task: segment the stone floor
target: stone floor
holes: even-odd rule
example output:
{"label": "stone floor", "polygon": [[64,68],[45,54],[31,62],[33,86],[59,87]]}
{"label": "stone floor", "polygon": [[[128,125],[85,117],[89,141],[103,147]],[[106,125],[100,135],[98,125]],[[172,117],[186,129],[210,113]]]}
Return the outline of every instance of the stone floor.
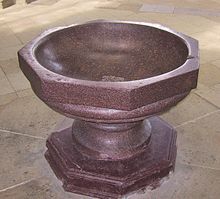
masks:
{"label": "stone floor", "polygon": [[167,182],[163,183],[160,188],[153,191],[148,191],[143,194],[135,194],[128,198],[135,199],[220,199],[220,193],[220,0],[185,0],[181,1],[169,0],[62,0],[39,0],[27,5],[20,0],[16,5],[0,11],[0,153],[1,157],[0,164],[0,199],[85,199],[89,197],[66,193],[62,190],[60,182],[56,179],[44,159],[43,154],[45,150],[45,140],[48,135],[64,117],[51,110],[36,97],[31,90],[29,84],[18,67],[16,52],[27,42],[44,30],[52,27],[82,22],[94,19],[112,19],[142,21],[162,23],[176,30],[187,34],[199,40],[200,44],[201,66],[198,87],[184,100],[168,112],[161,116],[178,130],[178,152],[176,170]]}

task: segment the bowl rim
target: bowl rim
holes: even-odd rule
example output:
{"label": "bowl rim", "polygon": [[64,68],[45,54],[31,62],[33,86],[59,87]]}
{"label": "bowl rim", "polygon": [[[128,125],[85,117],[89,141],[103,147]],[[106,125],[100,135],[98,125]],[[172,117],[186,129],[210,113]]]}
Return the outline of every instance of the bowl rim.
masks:
{"label": "bowl rim", "polygon": [[[98,19],[100,20],[94,20],[82,23],[78,23],[70,25],[57,27],[46,30],[34,39],[25,45],[22,49],[18,51],[18,54],[23,57],[30,66],[37,74],[39,76],[48,80],[52,81],[65,83],[72,84],[76,85],[76,84],[92,86],[98,87],[119,88],[127,88],[131,89],[147,85],[170,78],[190,72],[199,69],[199,58],[198,41],[195,39],[184,34],[171,29],[167,27],[157,23],[139,22],[130,21],[110,20]],[[45,37],[50,35],[55,32],[72,27],[82,25],[89,24],[92,23],[114,23],[131,24],[138,25],[147,26],[165,31],[170,33],[180,38],[184,42],[188,49],[188,55],[185,62],[180,66],[172,70],[162,74],[143,79],[124,81],[98,81],[78,79],[72,77],[68,77],[64,75],[54,72],[46,68],[38,62],[35,55],[35,51],[38,46],[43,40]]]}

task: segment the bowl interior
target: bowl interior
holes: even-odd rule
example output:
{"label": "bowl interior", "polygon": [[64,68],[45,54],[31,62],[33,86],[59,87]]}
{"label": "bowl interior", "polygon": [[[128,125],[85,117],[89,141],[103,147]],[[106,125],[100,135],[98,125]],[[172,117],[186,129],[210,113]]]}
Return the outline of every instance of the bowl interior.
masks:
{"label": "bowl interior", "polygon": [[52,33],[44,37],[37,45],[35,49],[35,56],[38,62],[44,67],[56,73],[66,76],[78,79],[82,79],[94,81],[128,81],[148,78],[162,74],[175,69],[182,65],[186,61],[188,54],[188,49],[184,41],[176,35],[153,27],[143,25],[114,22],[96,22],[69,27]]}

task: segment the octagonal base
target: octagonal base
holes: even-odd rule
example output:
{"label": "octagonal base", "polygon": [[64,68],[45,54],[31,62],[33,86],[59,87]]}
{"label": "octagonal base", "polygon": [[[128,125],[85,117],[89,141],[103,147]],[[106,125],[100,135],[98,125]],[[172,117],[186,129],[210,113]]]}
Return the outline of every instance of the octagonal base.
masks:
{"label": "octagonal base", "polygon": [[176,131],[164,121],[157,117],[153,117],[149,119],[152,127],[152,132],[151,139],[147,148],[142,154],[128,159],[115,161],[94,160],[80,154],[74,147],[72,143],[72,129],[68,128],[61,131],[53,133],[47,140],[47,147],[48,149],[45,156],[56,175],[63,182],[63,186],[66,191],[99,198],[107,198],[116,199],[149,186],[156,186],[162,178],[168,175],[170,171],[174,170],[176,154]]}

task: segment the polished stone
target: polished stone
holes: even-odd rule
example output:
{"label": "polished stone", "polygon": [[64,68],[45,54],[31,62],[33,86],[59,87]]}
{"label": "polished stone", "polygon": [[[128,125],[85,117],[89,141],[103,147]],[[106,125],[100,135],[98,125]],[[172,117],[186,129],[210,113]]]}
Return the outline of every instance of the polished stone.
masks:
{"label": "polished stone", "polygon": [[[56,26],[60,26],[95,19],[112,19],[129,20],[161,23],[179,31],[186,33],[199,40],[201,51],[201,61],[207,66],[202,75],[203,84],[199,83],[197,90],[177,106],[163,115],[164,119],[177,126],[179,150],[176,161],[184,164],[177,163],[174,175],[158,189],[143,194],[130,196],[131,199],[219,199],[219,186],[220,182],[218,146],[220,142],[219,136],[214,137],[213,133],[218,136],[219,122],[219,116],[210,114],[220,109],[220,87],[218,82],[218,77],[214,72],[212,65],[219,68],[220,52],[220,17],[214,16],[196,16],[185,14],[146,13],[137,11],[144,3],[165,5],[180,8],[220,9],[220,0],[181,1],[171,0],[167,1],[161,0],[129,0],[106,1],[100,0],[93,1],[85,0],[77,4],[72,0],[60,0],[54,4],[48,1],[43,5],[17,5],[0,11],[0,35],[8,41],[0,41],[5,47],[0,49],[0,60],[14,59],[18,50],[28,41],[45,29]],[[35,138],[29,138],[25,135],[4,135],[0,137],[0,141],[3,147],[0,152],[7,164],[0,160],[0,172],[8,168],[14,171],[4,175],[5,186],[0,187],[8,190],[0,190],[0,199],[91,199],[91,198],[74,194],[65,193],[55,177],[52,173],[46,162],[40,154],[44,143]],[[49,130],[60,123],[59,117],[54,119],[54,113],[37,99],[33,100],[33,92],[29,89],[15,91],[8,80],[0,82],[0,121],[2,128],[12,129],[16,132],[46,138]],[[30,153],[35,159],[34,164],[27,164],[23,157],[30,157]],[[15,172],[14,160],[24,167]],[[45,114],[42,119],[47,120],[44,124],[40,118],[39,114]],[[17,72],[17,68],[10,67],[11,72]],[[202,143],[209,144],[209,146],[197,146]],[[16,76],[15,80],[20,81],[20,76]],[[31,172],[28,174],[23,174],[26,170]],[[198,120],[208,114],[202,121]],[[184,150],[189,146],[191,151]],[[8,159],[3,153],[8,153]],[[213,135],[209,139],[209,132]],[[17,149],[23,151],[18,154]],[[20,45],[18,40],[24,43]],[[33,152],[39,151],[33,156]],[[15,1],[21,3],[21,0]]]}

